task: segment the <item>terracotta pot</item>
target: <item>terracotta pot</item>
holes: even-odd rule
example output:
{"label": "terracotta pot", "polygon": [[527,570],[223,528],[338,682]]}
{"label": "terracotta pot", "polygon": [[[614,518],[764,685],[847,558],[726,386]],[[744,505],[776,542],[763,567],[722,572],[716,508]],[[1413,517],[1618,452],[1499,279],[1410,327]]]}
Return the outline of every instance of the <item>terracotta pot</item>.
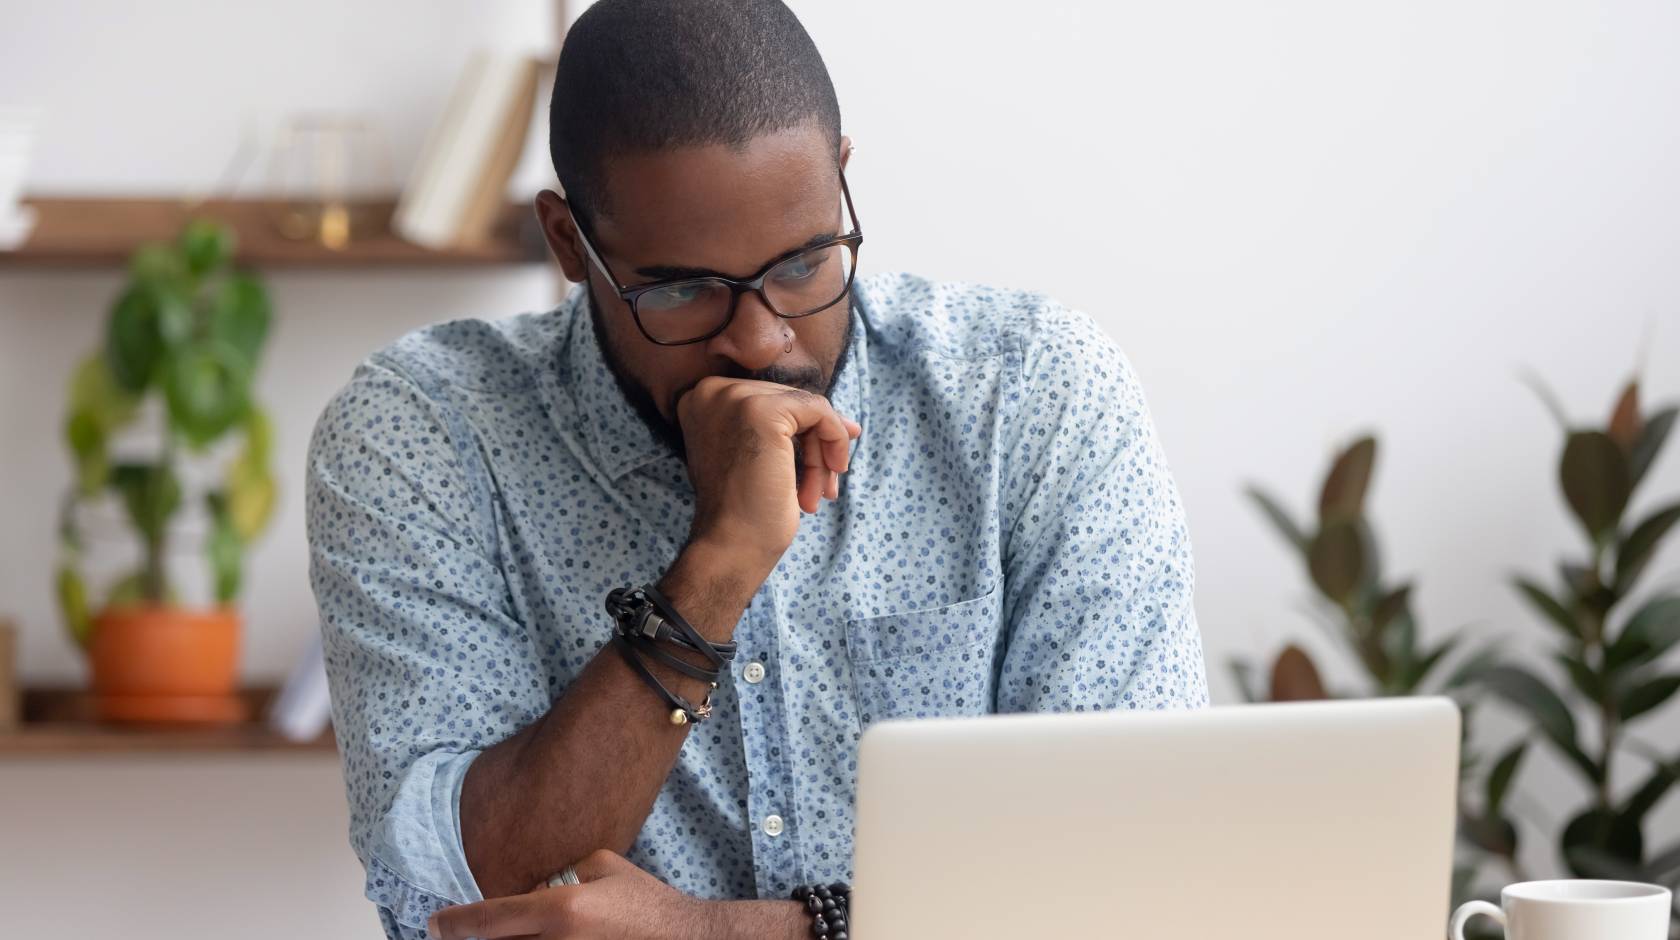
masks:
{"label": "terracotta pot", "polygon": [[189,609],[157,605],[115,607],[102,611],[94,619],[89,651],[97,710],[103,719],[122,722],[223,724],[244,721],[248,716],[244,701],[236,694],[240,617],[234,608]]}

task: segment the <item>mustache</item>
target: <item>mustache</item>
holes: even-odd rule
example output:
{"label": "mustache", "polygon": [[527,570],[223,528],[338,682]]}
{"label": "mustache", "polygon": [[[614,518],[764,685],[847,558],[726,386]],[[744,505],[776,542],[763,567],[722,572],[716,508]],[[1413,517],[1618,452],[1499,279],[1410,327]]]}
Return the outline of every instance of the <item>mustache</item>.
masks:
{"label": "mustache", "polygon": [[[819,395],[827,395],[829,384],[820,369],[813,366],[797,368],[774,366],[765,369],[748,370],[733,364],[714,374],[723,378],[752,380],[791,387]],[[677,412],[677,402],[698,384],[699,379],[675,390],[670,398],[668,413],[674,416]]]}

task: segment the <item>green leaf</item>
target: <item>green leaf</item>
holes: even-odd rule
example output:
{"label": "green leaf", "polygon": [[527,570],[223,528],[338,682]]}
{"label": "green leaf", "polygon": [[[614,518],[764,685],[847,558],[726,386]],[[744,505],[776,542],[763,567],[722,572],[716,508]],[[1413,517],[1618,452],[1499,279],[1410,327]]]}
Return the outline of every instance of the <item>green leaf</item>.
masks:
{"label": "green leaf", "polygon": [[1641,481],[1661,450],[1665,441],[1675,422],[1680,409],[1670,407],[1650,416],[1636,445],[1629,460],[1631,483],[1635,486]]}
{"label": "green leaf", "polygon": [[1569,675],[1573,686],[1589,701],[1596,702],[1602,698],[1606,680],[1596,672],[1590,665],[1567,653],[1556,653],[1554,659]]}
{"label": "green leaf", "polygon": [[209,219],[193,219],[183,228],[178,240],[179,248],[189,270],[196,276],[201,277],[231,261],[236,247],[236,237],[232,229]]}
{"label": "green leaf", "polygon": [[1539,375],[1531,370],[1526,369],[1519,373],[1519,380],[1526,384],[1535,392],[1561,429],[1567,430],[1570,424],[1567,414],[1556,396],[1544,382]]}
{"label": "green leaf", "polygon": [[1566,636],[1572,640],[1580,640],[1582,631],[1579,622],[1571,612],[1542,588],[1525,578],[1519,577],[1513,579],[1513,583],[1537,611],[1543,614],[1550,623],[1562,629]]}
{"label": "green leaf", "polygon": [[1621,881],[1647,881],[1642,865],[1630,861],[1616,852],[1591,845],[1574,845],[1563,850],[1565,859],[1575,877]]}
{"label": "green leaf", "polygon": [[1627,667],[1642,665],[1663,655],[1680,640],[1680,595],[1654,598],[1632,616],[1606,652],[1606,671],[1615,672]]}
{"label": "green leaf", "polygon": [[1411,664],[1408,675],[1404,678],[1407,691],[1412,691],[1421,686],[1431,672],[1458,644],[1462,637],[1452,636],[1444,640],[1423,656]]}
{"label": "green leaf", "polygon": [[245,457],[253,466],[264,467],[269,463],[272,454],[273,436],[272,420],[265,410],[253,403],[247,411],[245,423],[246,441]]}
{"label": "green leaf", "polygon": [[187,441],[197,447],[202,447],[213,441],[245,417],[251,374],[248,361],[229,344],[213,341],[197,343],[182,349],[170,360],[170,367],[165,378],[165,391],[171,422]]}
{"label": "green leaf", "polygon": [[1640,435],[1643,425],[1638,402],[1638,383],[1636,379],[1629,382],[1615,405],[1607,430],[1608,434],[1625,452],[1630,454]]}
{"label": "green leaf", "polygon": [[156,242],[142,244],[131,256],[128,267],[130,275],[134,281],[172,291],[184,290],[187,274],[185,263],[176,245]]}
{"label": "green leaf", "polygon": [[140,398],[120,387],[106,356],[96,353],[84,359],[73,373],[69,388],[69,410],[73,413],[83,413],[96,421],[107,435],[131,421],[137,412]]}
{"label": "green leaf", "polygon": [[246,542],[253,540],[266,525],[271,516],[276,502],[277,488],[268,465],[272,448],[273,435],[271,423],[266,413],[253,404],[248,408],[244,422],[245,448],[228,466],[224,481],[228,510],[235,532]]}
{"label": "green leaf", "polygon": [[73,640],[80,646],[85,648],[91,638],[92,626],[85,582],[77,571],[68,564],[58,568],[55,579],[55,593],[65,625]]}
{"label": "green leaf", "polygon": [[271,517],[276,500],[276,485],[274,479],[262,469],[251,470],[246,460],[238,460],[231,465],[226,483],[229,517],[234,530],[242,540],[250,540],[260,533]]}
{"label": "green leaf", "polygon": [[1456,690],[1472,684],[1479,684],[1487,671],[1500,665],[1503,642],[1496,639],[1487,642],[1479,649],[1459,663],[1441,686],[1445,690]]}
{"label": "green leaf", "polygon": [[1386,626],[1393,618],[1407,610],[1412,584],[1404,584],[1385,595],[1380,599],[1373,610],[1371,619],[1374,627],[1379,630]]}
{"label": "green leaf", "polygon": [[1570,506],[1589,534],[1595,541],[1614,531],[1628,500],[1632,485],[1627,458],[1609,435],[1595,431],[1577,431],[1569,435],[1560,465],[1561,483]]}
{"label": "green leaf", "polygon": [[1618,703],[1618,713],[1624,723],[1640,715],[1660,707],[1680,689],[1680,674],[1656,677],[1635,686],[1623,695]]}
{"label": "green leaf", "polygon": [[1643,853],[1643,836],[1639,826],[1621,815],[1596,808],[1580,813],[1565,827],[1560,840],[1566,862],[1577,877],[1605,877],[1620,878],[1638,869]]}
{"label": "green leaf", "polygon": [[117,301],[109,317],[106,344],[106,359],[119,387],[128,392],[141,392],[151,382],[163,354],[164,344],[160,329],[160,293],[145,286],[129,288]]}
{"label": "green leaf", "polygon": [[1276,702],[1321,700],[1329,697],[1317,668],[1304,650],[1292,644],[1286,647],[1280,654],[1274,664],[1270,681],[1270,700]]}
{"label": "green leaf", "polygon": [[[147,600],[145,575],[143,571],[134,571],[115,581],[107,591],[105,604],[106,608],[140,604]],[[165,584],[163,591],[163,600],[168,603],[178,603],[179,597],[177,590],[171,585]]]}
{"label": "green leaf", "polygon": [[1308,536],[1300,529],[1282,506],[1269,495],[1257,487],[1251,485],[1245,491],[1248,496],[1258,507],[1283,537],[1303,555],[1307,554],[1310,543]]}
{"label": "green leaf", "polygon": [[1563,561],[1559,565],[1559,572],[1566,591],[1578,596],[1589,592],[1596,584],[1596,577],[1588,567]]}
{"label": "green leaf", "polygon": [[147,542],[161,541],[169,517],[179,508],[182,488],[168,465],[120,464],[113,468],[112,481],[121,494],[131,520]]}
{"label": "green leaf", "polygon": [[235,528],[227,500],[221,493],[213,492],[206,495],[206,502],[212,518],[212,527],[206,548],[215,587],[215,596],[219,603],[229,603],[238,595],[242,578],[243,542]]}
{"label": "green leaf", "polygon": [[1526,752],[1527,742],[1519,742],[1503,755],[1490,773],[1486,785],[1486,810],[1489,815],[1497,815],[1502,806],[1510,785]]}
{"label": "green leaf", "polygon": [[210,309],[210,335],[226,343],[241,353],[253,368],[256,364],[271,321],[271,309],[267,293],[260,281],[246,273],[234,273],[221,282],[212,297]]}
{"label": "green leaf", "polygon": [[1515,854],[1517,846],[1517,832],[1511,821],[1493,813],[1481,816],[1461,812],[1459,824],[1459,835],[1471,845],[1490,854],[1507,858]]}
{"label": "green leaf", "polygon": [[1565,703],[1545,682],[1522,668],[1512,665],[1502,665],[1487,670],[1481,677],[1482,685],[1511,704],[1525,711],[1552,743],[1596,785],[1603,771],[1579,747],[1574,717]]}
{"label": "green leaf", "polygon": [[1636,526],[1621,543],[1617,551],[1615,588],[1618,593],[1627,593],[1645,566],[1655,554],[1661,539],[1680,519],[1680,502],[1654,513]]}
{"label": "green leaf", "polygon": [[1372,473],[1376,452],[1376,440],[1367,435],[1357,440],[1336,458],[1321,490],[1319,506],[1320,521],[1326,523],[1334,519],[1352,519],[1360,516]]}
{"label": "green leaf", "polygon": [[85,495],[93,495],[104,486],[109,473],[109,466],[104,429],[95,417],[83,411],[77,411],[66,420],[65,433],[66,439],[76,460],[79,492]]}
{"label": "green leaf", "polygon": [[1325,596],[1340,604],[1347,604],[1361,583],[1365,567],[1364,550],[1357,526],[1346,519],[1337,518],[1326,523],[1314,539],[1309,549],[1309,568],[1313,581]]}
{"label": "green leaf", "polygon": [[1661,801],[1673,784],[1680,780],[1680,763],[1655,761],[1650,777],[1624,803],[1618,814],[1635,826],[1641,826],[1646,815]]}

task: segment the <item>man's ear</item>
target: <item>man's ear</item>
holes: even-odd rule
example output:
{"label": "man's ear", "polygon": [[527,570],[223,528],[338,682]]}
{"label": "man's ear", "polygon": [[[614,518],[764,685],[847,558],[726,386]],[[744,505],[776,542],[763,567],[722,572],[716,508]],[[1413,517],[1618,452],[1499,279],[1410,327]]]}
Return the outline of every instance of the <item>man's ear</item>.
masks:
{"label": "man's ear", "polygon": [[840,139],[840,168],[843,172],[847,167],[849,159],[854,148],[850,137],[843,135]]}
{"label": "man's ear", "polygon": [[553,255],[559,263],[567,280],[574,283],[585,281],[588,276],[588,263],[579,240],[575,224],[564,197],[551,190],[542,190],[535,198],[534,206],[545,239]]}

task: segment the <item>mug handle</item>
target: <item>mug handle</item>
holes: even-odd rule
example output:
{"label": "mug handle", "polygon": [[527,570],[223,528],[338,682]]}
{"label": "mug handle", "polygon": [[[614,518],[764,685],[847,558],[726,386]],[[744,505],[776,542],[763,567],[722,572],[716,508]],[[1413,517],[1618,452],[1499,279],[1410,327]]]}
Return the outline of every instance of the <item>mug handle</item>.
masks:
{"label": "mug handle", "polygon": [[1453,914],[1449,930],[1451,940],[1464,940],[1463,929],[1469,919],[1479,914],[1492,918],[1503,927],[1507,926],[1506,918],[1501,908],[1485,901],[1475,900],[1461,905]]}

